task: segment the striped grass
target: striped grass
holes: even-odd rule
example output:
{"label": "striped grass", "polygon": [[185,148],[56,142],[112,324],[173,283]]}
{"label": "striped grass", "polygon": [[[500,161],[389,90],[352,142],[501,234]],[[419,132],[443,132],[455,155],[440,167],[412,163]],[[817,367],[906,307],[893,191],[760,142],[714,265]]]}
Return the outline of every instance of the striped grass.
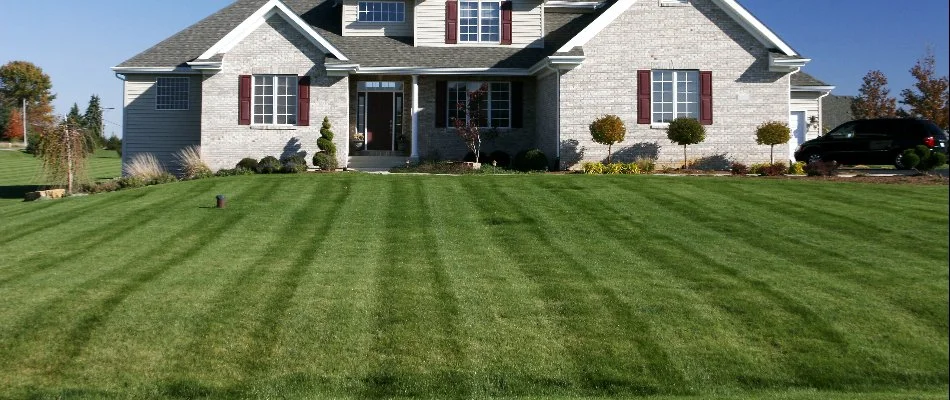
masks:
{"label": "striped grass", "polygon": [[[627,397],[753,399],[946,398],[948,383],[948,193],[945,186],[875,185],[796,180],[630,176],[380,176],[353,174],[306,174],[205,179],[43,203],[0,202],[0,281],[0,397],[139,398],[331,397],[528,398]],[[228,209],[212,209],[215,194],[228,195]]]}

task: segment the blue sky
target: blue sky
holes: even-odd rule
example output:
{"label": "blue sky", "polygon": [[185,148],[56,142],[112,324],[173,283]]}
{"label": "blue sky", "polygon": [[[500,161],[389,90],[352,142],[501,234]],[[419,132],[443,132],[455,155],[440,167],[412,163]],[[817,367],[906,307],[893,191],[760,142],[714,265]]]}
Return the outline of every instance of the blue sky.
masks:
{"label": "blue sky", "polygon": [[[39,65],[52,78],[56,112],[65,114],[74,101],[84,108],[91,94],[99,94],[104,106],[118,109],[106,112],[107,133],[121,133],[121,83],[109,69],[180,30],[229,4],[230,0],[98,0],[73,1],[53,0],[0,0],[3,22],[0,26],[0,65],[15,60],[26,60]],[[856,95],[862,78],[869,70],[880,69],[888,76],[893,96],[914,83],[908,71],[930,45],[935,52],[939,74],[948,76],[950,3],[946,0],[803,0],[787,1],[765,0],[738,0],[750,11],[800,53],[814,60],[804,70],[836,87],[835,94]]]}

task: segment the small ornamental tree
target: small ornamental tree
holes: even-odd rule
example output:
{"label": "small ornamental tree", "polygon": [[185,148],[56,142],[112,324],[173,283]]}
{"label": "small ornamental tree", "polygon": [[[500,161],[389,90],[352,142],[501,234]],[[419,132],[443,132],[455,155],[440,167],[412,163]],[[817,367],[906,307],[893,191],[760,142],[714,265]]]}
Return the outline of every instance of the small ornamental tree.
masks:
{"label": "small ornamental tree", "polygon": [[477,89],[468,94],[467,102],[464,103],[460,102],[455,106],[462,116],[457,118],[453,117],[452,122],[457,134],[465,143],[468,149],[474,154],[476,162],[479,160],[482,141],[482,133],[479,126],[488,121],[483,121],[482,106],[486,99],[488,88],[488,84],[483,84]]}
{"label": "small ornamental tree", "polygon": [[688,145],[701,143],[705,138],[706,131],[704,126],[695,118],[680,117],[675,119],[669,123],[667,130],[667,135],[671,142],[676,143],[684,147],[684,169],[688,169],[688,165],[686,149]]}
{"label": "small ornamental tree", "polygon": [[68,193],[72,194],[76,182],[83,179],[86,171],[86,162],[91,152],[86,143],[86,135],[79,127],[64,120],[61,124],[47,126],[40,136],[44,171],[49,179],[53,182],[66,185]]}
{"label": "small ornamental tree", "polygon": [[22,140],[23,136],[23,121],[20,110],[11,107],[3,135],[4,137],[11,140]]}
{"label": "small ornamental tree", "polygon": [[934,122],[941,128],[946,130],[950,124],[950,111],[948,107],[950,103],[950,81],[946,75],[942,76],[937,75],[936,61],[932,49],[928,49],[927,53],[922,59],[918,60],[915,66],[910,71],[916,82],[913,89],[906,89],[901,92],[903,98],[902,103],[908,106],[910,115],[930,120]]}
{"label": "small ornamental tree", "polygon": [[760,145],[770,145],[770,164],[774,164],[774,146],[778,144],[783,144],[788,142],[791,138],[790,129],[786,123],[775,121],[768,121],[758,127],[756,133],[756,142]]}
{"label": "small ornamental tree", "polygon": [[884,73],[878,70],[872,70],[867,73],[859,90],[859,94],[852,103],[851,108],[853,114],[856,119],[868,119],[892,117],[896,116],[897,110],[896,100],[889,95],[890,92],[887,86],[888,81]]}
{"label": "small ornamental tree", "polygon": [[612,145],[623,141],[625,136],[626,130],[624,123],[617,115],[606,115],[590,123],[589,127],[593,140],[598,143],[608,145],[607,164],[611,163],[612,151]]}

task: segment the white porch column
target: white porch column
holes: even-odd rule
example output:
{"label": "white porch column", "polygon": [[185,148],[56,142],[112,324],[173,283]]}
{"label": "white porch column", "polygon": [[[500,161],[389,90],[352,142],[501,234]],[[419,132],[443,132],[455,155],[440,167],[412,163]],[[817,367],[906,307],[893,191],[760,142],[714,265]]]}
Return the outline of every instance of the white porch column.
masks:
{"label": "white porch column", "polygon": [[419,94],[418,75],[412,75],[411,124],[411,152],[410,157],[414,160],[419,160],[419,137],[418,132]]}

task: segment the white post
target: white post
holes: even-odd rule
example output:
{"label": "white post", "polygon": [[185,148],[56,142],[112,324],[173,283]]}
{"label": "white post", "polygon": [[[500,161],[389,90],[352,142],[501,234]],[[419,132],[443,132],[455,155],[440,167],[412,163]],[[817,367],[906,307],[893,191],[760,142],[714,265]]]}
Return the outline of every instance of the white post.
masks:
{"label": "white post", "polygon": [[26,98],[22,98],[22,116],[23,134],[23,138],[24,146],[28,146],[27,139],[27,126],[28,124],[26,118]]}
{"label": "white post", "polygon": [[411,112],[411,152],[410,157],[414,160],[419,160],[419,145],[418,124],[419,102],[419,98],[418,94],[419,90],[418,79],[418,75],[412,75],[412,89]]}

